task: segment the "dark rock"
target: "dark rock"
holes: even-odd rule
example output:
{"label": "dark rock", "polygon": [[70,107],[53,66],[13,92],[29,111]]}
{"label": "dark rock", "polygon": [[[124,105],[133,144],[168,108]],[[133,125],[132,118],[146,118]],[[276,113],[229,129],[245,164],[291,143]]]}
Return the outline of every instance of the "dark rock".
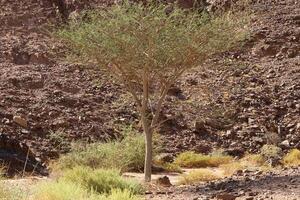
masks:
{"label": "dark rock", "polygon": [[157,184],[161,186],[168,187],[172,186],[172,185],[169,178],[167,177],[169,176],[162,176],[164,177],[159,177],[156,182]]}

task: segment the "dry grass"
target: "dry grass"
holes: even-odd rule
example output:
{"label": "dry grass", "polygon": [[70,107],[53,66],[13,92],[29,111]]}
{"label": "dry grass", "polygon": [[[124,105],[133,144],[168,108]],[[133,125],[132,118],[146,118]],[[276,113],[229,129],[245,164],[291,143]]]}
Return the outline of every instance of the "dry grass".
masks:
{"label": "dry grass", "polygon": [[259,169],[264,171],[268,171],[272,169],[266,162],[263,156],[259,154],[248,154],[243,158],[239,160],[228,163],[220,166],[221,170],[222,169],[225,176],[231,176],[235,173],[240,170],[249,169]]}
{"label": "dry grass", "polygon": [[226,164],[231,162],[234,160],[233,157],[225,155],[208,155],[198,154],[194,152],[189,151],[179,154],[178,156],[175,160],[174,163],[181,167],[193,168],[212,167],[217,167],[223,164]]}
{"label": "dry grass", "polygon": [[296,149],[292,149],[290,152],[283,157],[282,162],[285,166],[300,166],[300,150]]}
{"label": "dry grass", "polygon": [[183,171],[180,167],[180,166],[174,163],[164,163],[160,165],[158,165],[162,167],[165,171],[170,172],[182,173]]}
{"label": "dry grass", "polygon": [[1,182],[0,183],[0,200],[23,200],[25,195],[25,194],[20,191],[19,189],[15,188],[8,187],[8,186]]}
{"label": "dry grass", "polygon": [[183,185],[188,185],[200,182],[216,180],[221,178],[221,176],[216,175],[216,174],[213,170],[207,169],[199,169],[192,171],[187,174],[182,174],[180,178],[178,184]]}
{"label": "dry grass", "polygon": [[236,161],[234,162],[222,165],[219,167],[223,170],[223,174],[226,176],[231,176],[238,171],[241,170],[245,169],[245,166],[240,163],[242,162]]}

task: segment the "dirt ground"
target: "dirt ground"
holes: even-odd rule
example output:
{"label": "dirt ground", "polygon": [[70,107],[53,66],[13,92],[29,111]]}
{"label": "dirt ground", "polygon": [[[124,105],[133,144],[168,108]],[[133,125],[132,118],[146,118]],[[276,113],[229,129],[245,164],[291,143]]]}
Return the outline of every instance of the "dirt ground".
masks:
{"label": "dirt ground", "polygon": [[300,200],[300,167],[292,169],[287,169],[278,171],[270,172],[247,171],[241,174],[232,177],[217,181],[213,181],[208,183],[197,184],[193,186],[175,187],[153,191],[153,194],[147,195],[147,199],[156,200],[210,200],[214,199],[233,200],[233,199],[240,200]]}

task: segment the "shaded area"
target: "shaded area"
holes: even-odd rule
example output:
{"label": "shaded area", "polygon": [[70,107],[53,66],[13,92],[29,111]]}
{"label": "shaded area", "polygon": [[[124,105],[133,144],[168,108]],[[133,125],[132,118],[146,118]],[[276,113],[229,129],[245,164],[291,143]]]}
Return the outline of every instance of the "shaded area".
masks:
{"label": "shaded area", "polygon": [[3,134],[0,134],[0,163],[4,164],[5,167],[7,171],[7,175],[10,176],[18,175],[20,174],[27,173],[35,175],[41,175],[45,176],[48,175],[48,171],[46,167],[40,162],[38,160],[26,144],[18,142],[17,140],[13,139],[11,139],[7,136]]}

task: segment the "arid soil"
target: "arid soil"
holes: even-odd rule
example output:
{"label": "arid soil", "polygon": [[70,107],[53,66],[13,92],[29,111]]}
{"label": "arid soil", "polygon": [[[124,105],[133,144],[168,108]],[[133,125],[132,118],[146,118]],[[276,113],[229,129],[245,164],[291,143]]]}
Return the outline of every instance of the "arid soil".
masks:
{"label": "arid soil", "polygon": [[300,200],[300,168],[295,168],[293,169],[287,169],[279,171],[270,172],[252,171],[245,171],[237,174],[230,178],[225,179],[208,183],[198,184],[193,186],[183,187],[172,187],[154,191],[152,194],[147,195],[147,199],[156,200],[210,200],[214,199],[227,200],[272,200]]}
{"label": "arid soil", "polygon": [[[167,99],[162,118],[167,119],[160,131],[164,144],[164,151],[172,153],[188,150],[206,153],[217,147],[222,147],[230,154],[239,156],[246,151],[257,152],[263,144],[270,143],[277,144],[285,150],[292,148],[300,148],[300,16],[300,2],[296,0],[252,1],[250,7],[253,13],[250,38],[239,50],[225,53],[209,61],[202,67],[194,69],[182,78],[172,89]],[[38,161],[46,161],[68,151],[70,142],[76,140],[92,142],[118,137],[122,126],[134,123],[138,127],[138,116],[131,98],[126,92],[122,90],[122,86],[112,81],[110,77],[94,66],[84,67],[78,64],[70,64],[59,60],[52,52],[64,49],[46,33],[51,24],[63,23],[65,17],[74,15],[81,9],[109,4],[109,1],[83,1],[78,4],[67,3],[65,16],[60,10],[59,4],[49,0],[22,0],[18,1],[0,0],[0,116],[0,159],[13,163],[16,156],[22,160],[30,157],[29,167],[34,170]],[[62,146],[60,138],[66,141]],[[212,1],[217,5],[219,1]]]}

